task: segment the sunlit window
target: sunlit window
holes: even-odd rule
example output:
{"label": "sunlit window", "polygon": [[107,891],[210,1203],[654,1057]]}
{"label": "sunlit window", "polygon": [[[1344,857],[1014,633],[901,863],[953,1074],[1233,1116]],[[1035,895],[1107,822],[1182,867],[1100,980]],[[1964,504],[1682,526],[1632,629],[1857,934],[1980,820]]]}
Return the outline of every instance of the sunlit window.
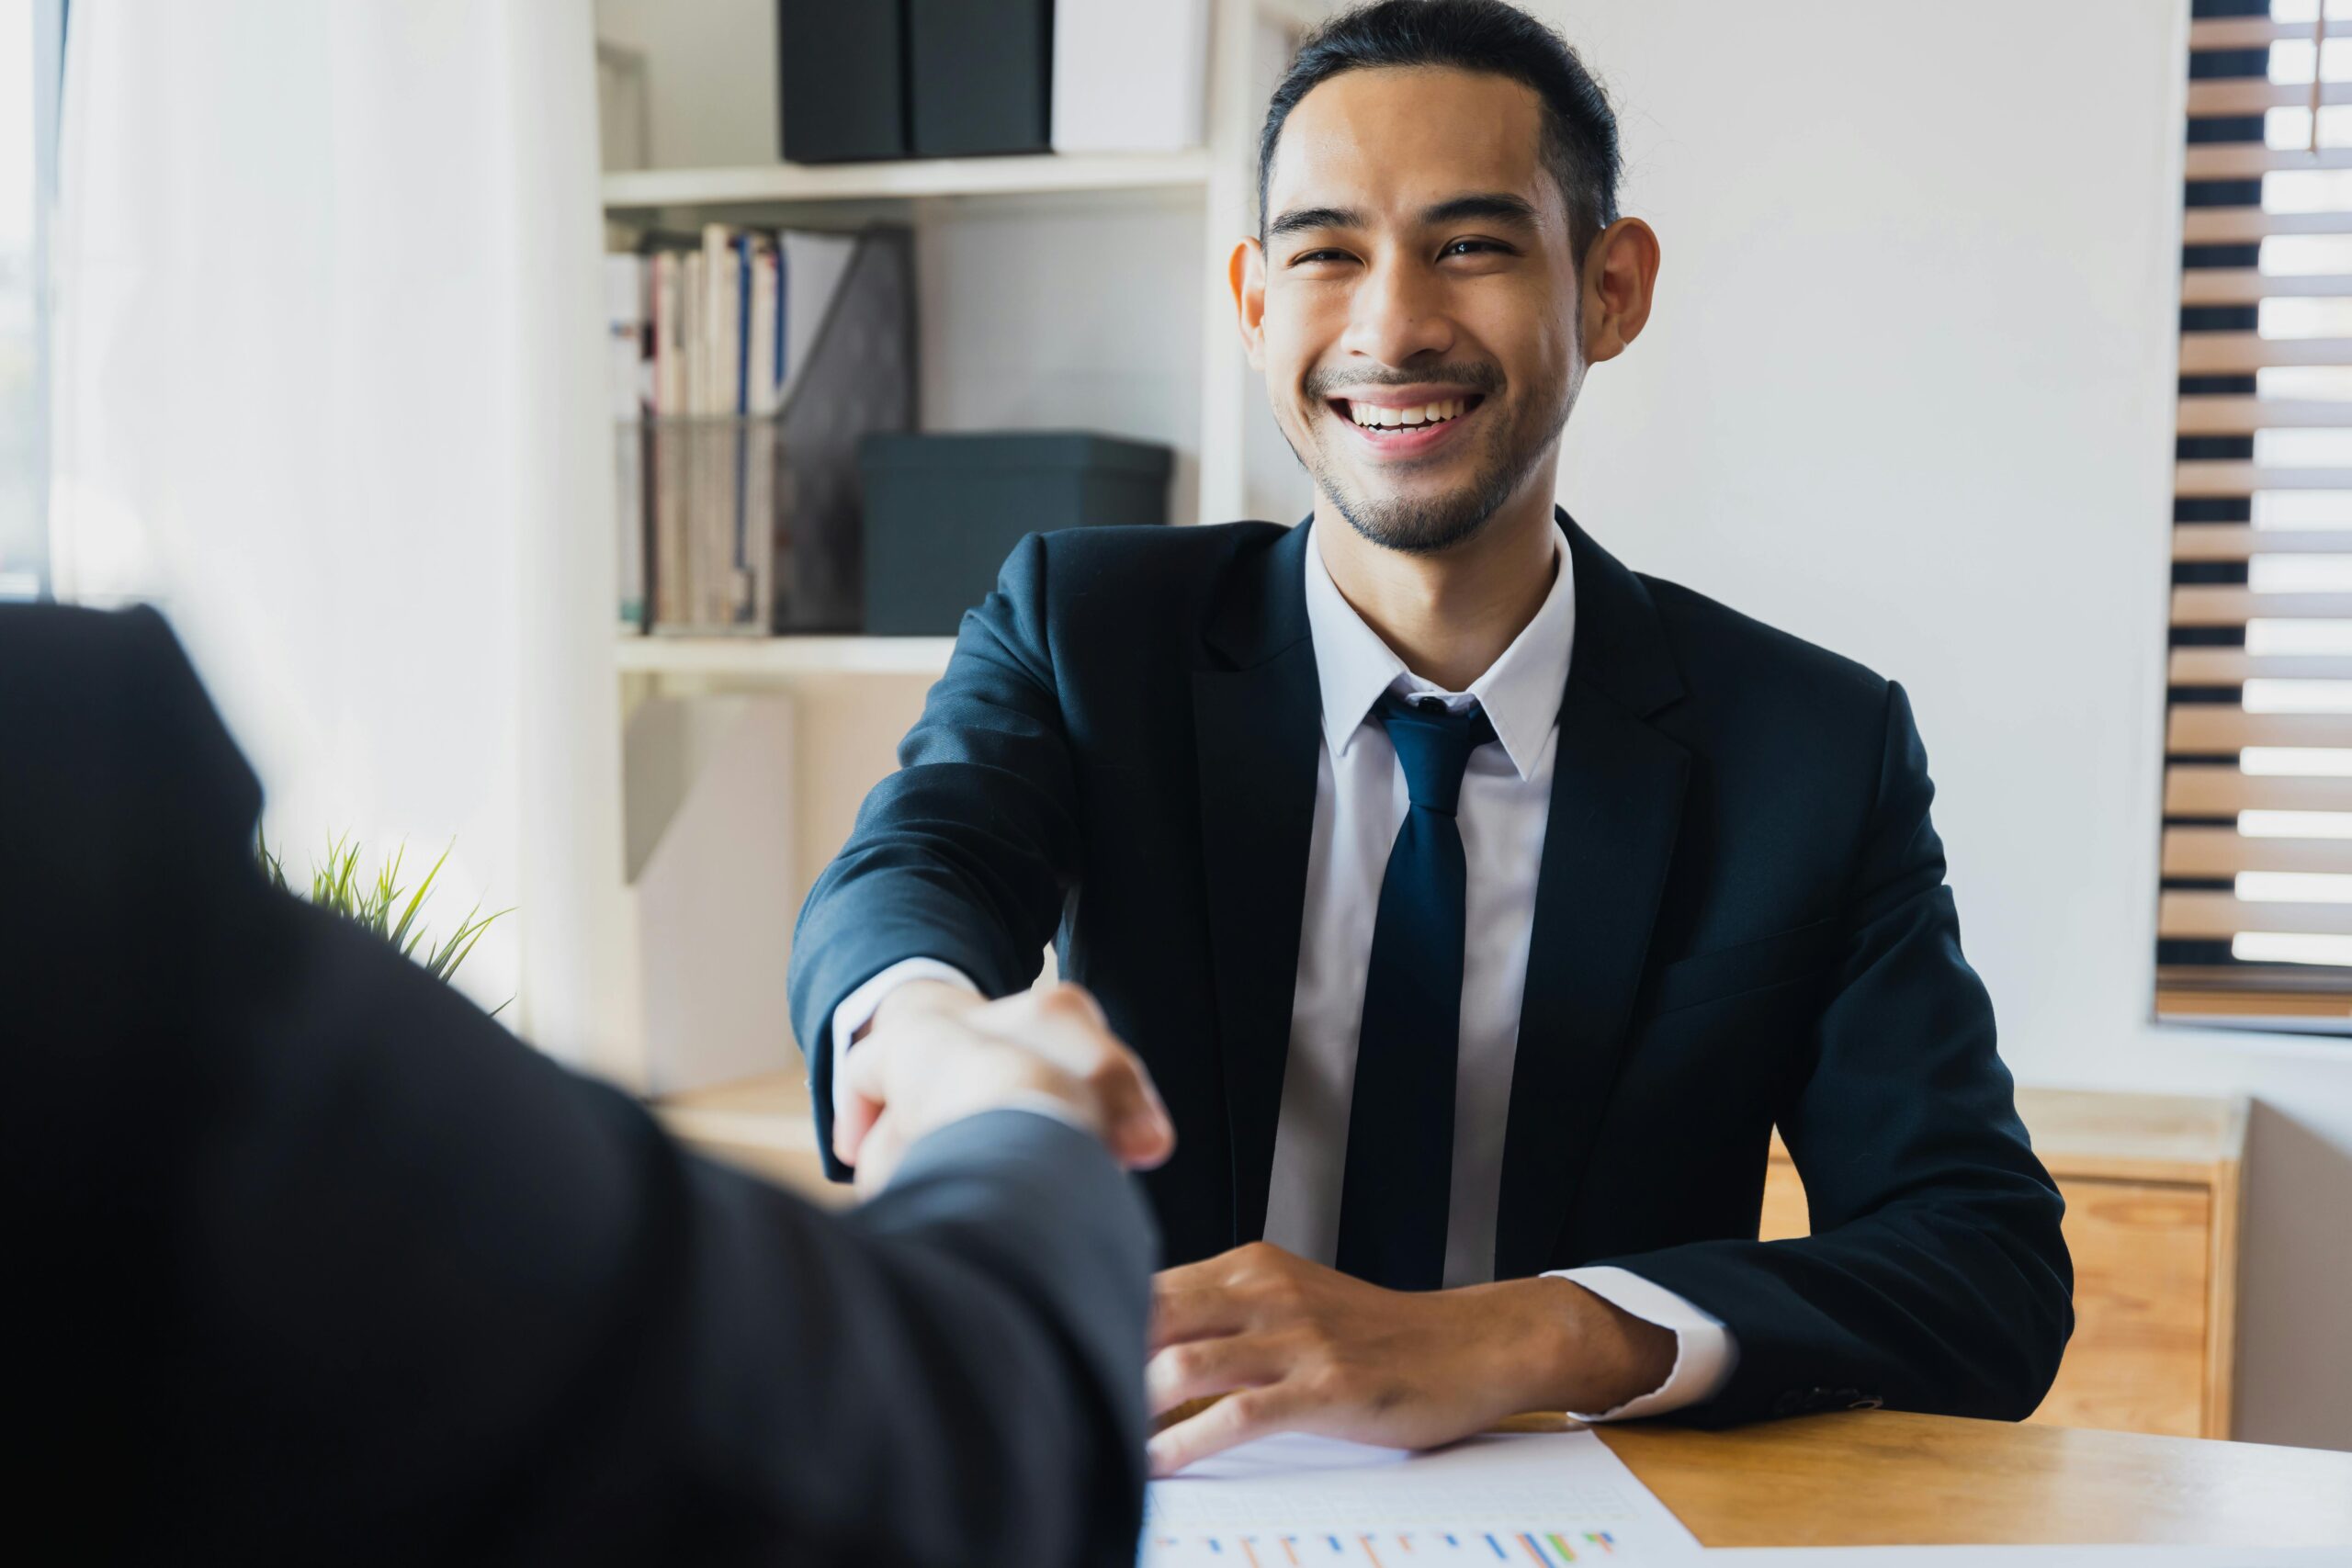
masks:
{"label": "sunlit window", "polygon": [[62,0],[0,0],[0,600],[38,597],[47,592],[45,358],[42,255],[46,168],[50,166],[56,103],[56,66],[65,9]]}
{"label": "sunlit window", "polygon": [[2314,999],[2352,995],[2352,0],[2193,0],[2186,135],[2178,400],[2163,836],[2156,953],[2156,1013],[2210,1022],[2315,1022]]}

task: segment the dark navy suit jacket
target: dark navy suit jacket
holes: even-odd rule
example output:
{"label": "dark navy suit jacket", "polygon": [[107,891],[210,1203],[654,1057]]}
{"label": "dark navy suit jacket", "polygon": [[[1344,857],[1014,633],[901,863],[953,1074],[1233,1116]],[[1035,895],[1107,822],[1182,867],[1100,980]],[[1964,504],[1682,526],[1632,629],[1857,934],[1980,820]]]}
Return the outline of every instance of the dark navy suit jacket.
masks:
{"label": "dark navy suit jacket", "polygon": [[[1506,1128],[1496,1261],[1498,1279],[1602,1261],[1626,1266],[1723,1318],[1737,1339],[1737,1369],[1718,1397],[1681,1417],[1709,1423],[1856,1404],[2021,1418],[2049,1388],[2073,1323],[2060,1199],[2017,1117],[1986,991],[1962,957],[1921,743],[1901,686],[1681,587],[1627,570],[1565,515],[1577,608]],[[921,954],[956,964],[993,996],[1029,985],[1051,940],[1064,976],[1086,985],[1153,1071],[1181,1134],[1176,1157],[1146,1179],[1172,1261],[1202,1258],[1261,1235],[1291,1014],[1321,731],[1302,564],[1311,528],[1250,523],[1200,527],[1077,529],[1025,538],[962,629],[948,670],[800,915],[791,955],[791,1001],[821,1124],[831,1110],[831,1014],[850,990],[893,962]],[[1815,1235],[1767,1244],[1756,1240],[1770,1132],[1777,1123],[1805,1182]]]}

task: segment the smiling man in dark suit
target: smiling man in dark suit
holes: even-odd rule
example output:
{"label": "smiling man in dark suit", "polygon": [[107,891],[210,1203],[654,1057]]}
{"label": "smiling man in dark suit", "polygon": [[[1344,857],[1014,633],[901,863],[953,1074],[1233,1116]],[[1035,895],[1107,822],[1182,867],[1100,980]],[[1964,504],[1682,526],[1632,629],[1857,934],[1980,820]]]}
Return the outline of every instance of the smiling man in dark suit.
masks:
{"label": "smiling man in dark suit", "polygon": [[[1986,992],[1962,955],[1921,743],[1900,685],[1616,560],[1555,505],[1560,435],[1590,367],[1624,352],[1648,319],[1660,252],[1647,225],[1616,214],[1617,133],[1605,97],[1557,36],[1498,0],[1390,0],[1336,19],[1307,43],[1273,98],[1261,150],[1261,233],[1235,247],[1230,279],[1249,356],[1317,492],[1308,522],[1032,536],[1012,556],[845,848],[809,896],[791,955],[794,1016],[827,1117],[838,1058],[918,1020],[1029,985],[1046,942],[1152,1069],[1183,1145],[1147,1182],[1166,1234],[1148,1380],[1157,1406],[1227,1394],[1154,1438],[1159,1469],[1283,1427],[1420,1446],[1529,1407],[1713,1422],[1869,1404],[2020,1418],[2049,1387],[2073,1321],[2061,1201],[2016,1115]],[[1756,1240],[1769,1137],[1777,1123],[1806,1182],[1815,1235]]]}

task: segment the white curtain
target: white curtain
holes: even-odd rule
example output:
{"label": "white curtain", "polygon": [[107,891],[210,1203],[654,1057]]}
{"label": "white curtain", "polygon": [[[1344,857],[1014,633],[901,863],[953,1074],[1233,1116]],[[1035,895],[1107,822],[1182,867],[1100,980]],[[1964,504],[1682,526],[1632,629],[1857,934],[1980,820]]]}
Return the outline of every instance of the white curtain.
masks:
{"label": "white curtain", "polygon": [[97,603],[152,598],[169,614],[268,788],[267,827],[300,867],[337,831],[385,849],[405,840],[413,870],[456,841],[433,911],[447,926],[474,900],[515,907],[465,965],[464,987],[560,1053],[594,1063],[612,1008],[613,900],[595,890],[618,876],[615,677],[608,429],[604,412],[594,37],[587,0],[212,0],[201,6],[75,0],[68,41],[56,257],[52,553],[60,597]]}

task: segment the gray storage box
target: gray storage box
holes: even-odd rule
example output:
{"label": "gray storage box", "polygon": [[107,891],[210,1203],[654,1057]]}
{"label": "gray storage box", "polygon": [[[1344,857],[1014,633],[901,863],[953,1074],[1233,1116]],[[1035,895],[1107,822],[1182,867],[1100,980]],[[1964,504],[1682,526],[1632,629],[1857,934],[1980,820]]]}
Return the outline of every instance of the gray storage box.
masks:
{"label": "gray storage box", "polygon": [[1165,525],[1172,452],[1162,446],[1078,432],[868,435],[859,448],[865,501],[865,630],[875,635],[954,635],[964,613],[986,597],[1012,547],[1027,533],[1083,525]]}

